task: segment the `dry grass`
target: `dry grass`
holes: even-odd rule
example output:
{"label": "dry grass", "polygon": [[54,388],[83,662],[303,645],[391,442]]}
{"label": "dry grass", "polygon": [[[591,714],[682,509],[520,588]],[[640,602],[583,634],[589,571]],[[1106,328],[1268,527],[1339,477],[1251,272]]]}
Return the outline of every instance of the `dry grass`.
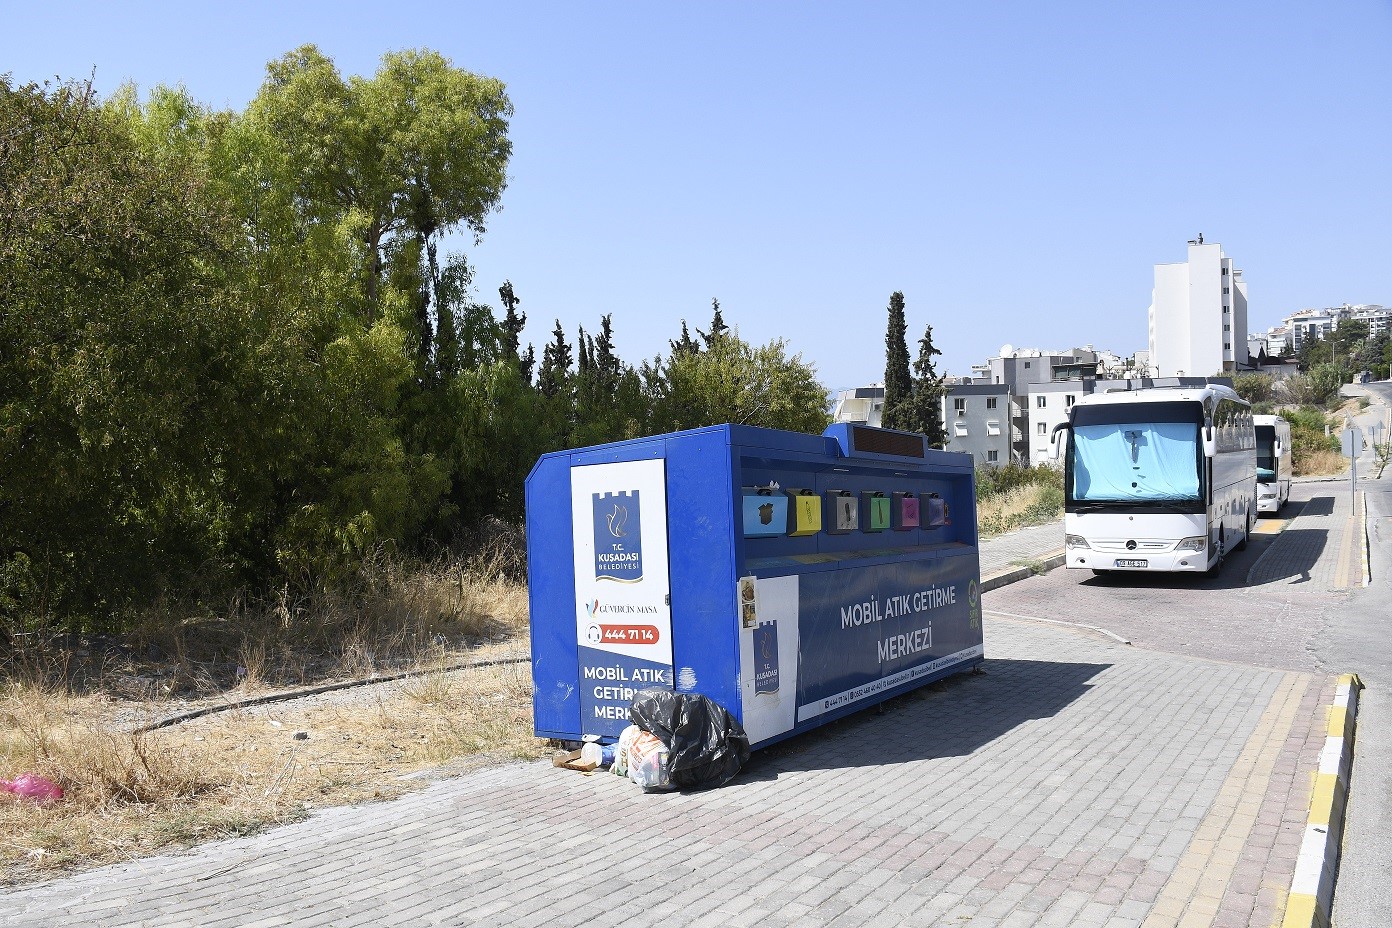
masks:
{"label": "dry grass", "polygon": [[977,501],[979,531],[982,538],[1009,532],[1030,525],[1040,524],[1062,516],[1062,491],[1053,485],[1025,484]]}
{"label": "dry grass", "polygon": [[113,722],[112,702],[93,696],[74,696],[18,685],[9,686],[0,700],[0,763],[5,771],[41,773],[64,786],[66,797],[47,806],[0,796],[0,855],[5,883],[146,855],[165,848],[246,833],[299,818],[312,808],[395,796],[424,780],[405,777],[485,755],[489,760],[541,757],[546,744],[531,735],[531,670],[526,662],[422,676],[304,700],[231,710],[142,735],[130,735]]}
{"label": "dry grass", "polygon": [[129,733],[143,723],[186,710],[297,686],[527,653],[527,594],[509,545],[426,566],[380,558],[346,592],[277,600],[256,609],[235,603],[222,618],[198,617],[162,626],[154,622],[117,648],[74,650],[32,648],[9,661],[0,688],[0,778],[36,772],[63,785],[65,800],[46,806],[0,794],[0,884],[10,884],[292,821],[316,807],[394,796],[424,781],[421,771],[449,769],[486,759],[538,757],[546,745],[532,736],[530,667],[527,662],[414,677],[290,702],[230,710],[142,735]]}
{"label": "dry grass", "polygon": [[1300,455],[1294,462],[1293,472],[1295,476],[1329,476],[1336,475],[1346,472],[1348,468],[1348,459],[1336,451],[1318,450]]}

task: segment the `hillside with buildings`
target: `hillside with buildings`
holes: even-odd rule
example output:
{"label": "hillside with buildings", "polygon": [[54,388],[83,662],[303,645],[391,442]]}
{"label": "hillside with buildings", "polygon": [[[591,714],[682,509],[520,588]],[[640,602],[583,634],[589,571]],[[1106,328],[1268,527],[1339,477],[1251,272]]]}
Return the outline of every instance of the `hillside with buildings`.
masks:
{"label": "hillside with buildings", "polygon": [[[1023,348],[1003,344],[998,355],[972,366],[971,375],[946,378],[942,412],[946,433],[945,450],[971,454],[978,465],[1045,462],[1051,459],[1050,438],[1055,426],[1065,421],[1074,403],[1083,395],[1120,386],[1160,382],[1203,382],[1206,378],[1262,371],[1280,379],[1297,372],[1297,357],[1310,339],[1329,340],[1343,322],[1366,324],[1368,339],[1377,339],[1392,330],[1392,311],[1377,304],[1346,304],[1331,308],[1298,310],[1262,334],[1248,334],[1248,288],[1242,272],[1218,243],[1206,242],[1201,235],[1187,243],[1186,261],[1155,265],[1151,302],[1147,310],[1148,347],[1125,356],[1087,345],[1066,350]],[[884,386],[877,383],[841,391],[833,397],[833,420],[880,426],[884,402]]]}

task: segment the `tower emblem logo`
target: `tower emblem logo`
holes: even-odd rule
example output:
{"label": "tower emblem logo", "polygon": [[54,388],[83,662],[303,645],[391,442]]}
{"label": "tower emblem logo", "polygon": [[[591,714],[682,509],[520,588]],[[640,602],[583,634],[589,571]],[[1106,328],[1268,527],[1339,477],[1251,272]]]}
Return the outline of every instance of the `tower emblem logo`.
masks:
{"label": "tower emblem logo", "polygon": [[608,579],[624,582],[635,582],[641,580],[643,575],[641,541],[641,515],[638,490],[624,492],[592,494],[596,579]]}

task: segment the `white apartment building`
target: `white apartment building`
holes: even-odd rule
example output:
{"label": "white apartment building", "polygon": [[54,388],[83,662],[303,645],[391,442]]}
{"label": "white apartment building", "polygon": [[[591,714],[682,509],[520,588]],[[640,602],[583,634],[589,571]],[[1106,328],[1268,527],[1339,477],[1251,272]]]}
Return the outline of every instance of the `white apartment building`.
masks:
{"label": "white apartment building", "polygon": [[1299,351],[1304,342],[1312,338],[1317,339],[1326,338],[1337,328],[1341,313],[1336,309],[1327,309],[1323,310],[1301,310],[1286,319],[1291,335],[1291,343],[1295,351]]}
{"label": "white apartment building", "polygon": [[1067,422],[1073,405],[1078,399],[1092,391],[1094,382],[1090,380],[1071,380],[1048,383],[1030,384],[1027,400],[1029,411],[1028,424],[1029,464],[1054,463],[1050,440],[1054,428],[1061,423]]}
{"label": "white apartment building", "polygon": [[1014,425],[1019,411],[1010,394],[1010,388],[1007,384],[973,383],[949,385],[943,399],[943,420],[947,437],[944,450],[971,454],[974,464],[1004,465],[1012,461],[1012,444],[1023,439]]}
{"label": "white apartment building", "polygon": [[1267,334],[1268,344],[1277,333],[1284,333],[1285,340],[1295,351],[1299,351],[1303,343],[1310,338],[1327,338],[1344,321],[1355,321],[1367,323],[1370,337],[1375,337],[1392,328],[1392,310],[1378,304],[1347,304],[1321,309],[1303,309],[1285,317],[1283,325],[1270,329]]}
{"label": "white apartment building", "polygon": [[1367,304],[1352,306],[1345,304],[1345,308],[1350,309],[1350,318],[1354,321],[1365,321],[1368,325],[1370,338],[1374,338],[1392,328],[1392,310],[1376,304]]}
{"label": "white apartment building", "polygon": [[1150,372],[1159,377],[1192,376],[1203,377],[1248,367],[1247,336],[1247,288],[1240,271],[1217,243],[1204,243],[1202,236],[1189,242],[1186,262],[1155,265],[1152,302],[1148,312]]}
{"label": "white apartment building", "polygon": [[1264,348],[1267,357],[1272,359],[1281,357],[1288,347],[1293,348],[1293,337],[1290,325],[1285,324],[1268,329],[1264,334],[1253,335],[1249,341],[1249,353],[1253,353],[1252,342],[1254,341]]}

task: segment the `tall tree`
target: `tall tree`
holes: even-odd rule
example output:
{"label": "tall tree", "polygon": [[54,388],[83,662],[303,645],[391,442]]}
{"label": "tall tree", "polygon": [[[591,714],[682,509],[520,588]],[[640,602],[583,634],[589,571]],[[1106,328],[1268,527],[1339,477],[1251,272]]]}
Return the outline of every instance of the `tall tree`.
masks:
{"label": "tall tree", "polygon": [[441,271],[435,247],[442,236],[463,226],[481,237],[486,216],[500,203],[512,146],[506,135],[512,109],[501,82],[458,69],[436,51],[420,50],[387,53],[373,78],[352,77],[344,81],[332,61],[313,45],[306,45],[267,65],[268,77],[249,110],[281,144],[295,176],[297,200],[308,215],[320,221],[341,223],[367,247],[363,279],[369,314],[382,311],[382,286],[392,281],[391,262],[404,262],[420,283],[400,295],[411,307],[414,347],[421,360],[428,359],[436,348],[431,303]]}
{"label": "tall tree", "polygon": [[542,359],[537,378],[537,386],[541,393],[549,399],[561,396],[571,375],[570,370],[573,358],[571,346],[566,342],[564,330],[558,318],[554,328],[552,341],[544,347]]}
{"label": "tall tree", "polygon": [[516,295],[510,280],[505,280],[498,290],[505,312],[502,326],[504,334],[504,350],[507,356],[521,359],[520,346],[520,334],[526,324],[526,314],[518,310],[521,300]]}
{"label": "tall tree", "polygon": [[[714,341],[722,337],[729,331],[729,327],[725,324],[719,302],[717,298],[712,298],[712,319],[709,331],[698,331],[707,349],[711,347]],[[685,323],[683,322],[684,334],[685,332]]]}
{"label": "tall tree", "polygon": [[919,353],[913,369],[912,395],[904,406],[899,427],[909,431],[917,432],[926,436],[931,447],[940,448],[945,444],[946,435],[942,418],[941,402],[945,392],[942,377],[937,374],[933,358],[942,352],[933,345],[932,334],[932,325],[927,325],[923,336],[919,341]]}
{"label": "tall tree", "polygon": [[712,341],[708,350],[672,357],[666,366],[660,395],[655,400],[653,427],[659,431],[693,428],[726,422],[817,433],[827,426],[827,391],[816,379],[816,370],[799,355],[787,356],[786,342],[777,339],[764,346],[753,347],[736,334],[728,333]]}
{"label": "tall tree", "polygon": [[676,340],[668,340],[673,358],[679,355],[692,354],[700,351],[701,343],[690,335],[687,322],[684,318],[681,323],[681,336]]}
{"label": "tall tree", "polygon": [[248,273],[255,241],[240,206],[219,189],[208,147],[229,128],[227,115],[207,113],[179,92],[158,92],[143,111],[129,90],[100,106],[87,84],[13,86],[0,80],[0,306],[0,639],[7,624],[40,625],[62,618],[75,630],[117,630],[129,605],[158,590],[181,592],[193,575],[232,585],[247,562],[243,541],[267,515],[262,505],[287,453],[267,454],[271,444],[298,444],[283,409],[300,375],[282,360],[310,328],[292,315],[281,325],[280,288],[257,288]]}
{"label": "tall tree", "polygon": [[905,301],[902,292],[896,290],[891,296],[888,308],[888,322],[885,340],[886,348],[886,363],[884,379],[884,400],[882,424],[885,428],[904,428],[906,420],[905,406],[912,396],[912,382],[910,374],[910,359],[906,340]]}

